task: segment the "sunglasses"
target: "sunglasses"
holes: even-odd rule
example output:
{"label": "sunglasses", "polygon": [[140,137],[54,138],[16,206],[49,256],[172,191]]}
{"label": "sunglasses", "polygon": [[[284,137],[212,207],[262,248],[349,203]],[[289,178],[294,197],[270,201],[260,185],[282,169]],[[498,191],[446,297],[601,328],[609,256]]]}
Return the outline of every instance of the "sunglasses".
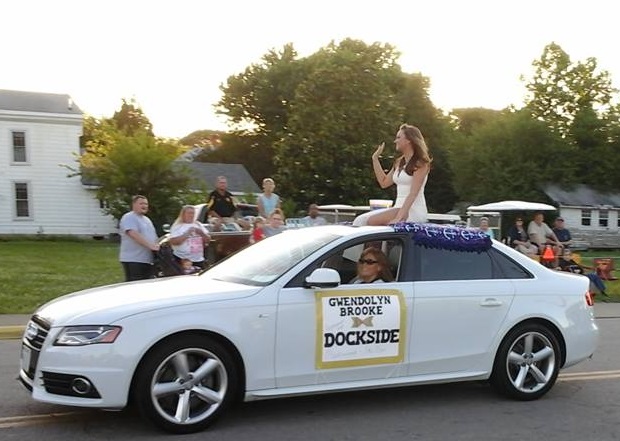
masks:
{"label": "sunglasses", "polygon": [[367,259],[359,259],[358,262],[360,264],[365,264],[372,265],[378,263],[378,261],[377,260]]}

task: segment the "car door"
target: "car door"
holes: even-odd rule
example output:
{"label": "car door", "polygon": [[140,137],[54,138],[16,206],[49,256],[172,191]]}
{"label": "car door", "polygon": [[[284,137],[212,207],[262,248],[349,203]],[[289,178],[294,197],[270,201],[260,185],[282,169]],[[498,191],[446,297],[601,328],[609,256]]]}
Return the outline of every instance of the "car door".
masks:
{"label": "car door", "polygon": [[[279,292],[278,304],[275,370],[277,387],[291,387],[333,383],[363,381],[382,379],[390,380],[405,375],[407,317],[412,302],[412,283],[398,282],[400,267],[404,264],[403,251],[404,241],[393,235],[367,240],[358,240],[349,242],[324,255],[305,268]],[[361,284],[348,283],[355,275],[355,271],[360,254],[368,245],[384,249],[396,277],[395,281]],[[334,288],[308,288],[303,286],[303,281],[315,268],[332,268],[338,271],[343,282]]]}
{"label": "car door", "polygon": [[468,372],[478,373],[488,367],[492,344],[506,317],[514,297],[515,289],[510,277],[501,267],[510,265],[505,256],[492,248],[483,252],[461,251],[413,246],[415,272],[413,310],[409,343],[410,362],[409,375],[443,374],[458,373],[462,375]]}

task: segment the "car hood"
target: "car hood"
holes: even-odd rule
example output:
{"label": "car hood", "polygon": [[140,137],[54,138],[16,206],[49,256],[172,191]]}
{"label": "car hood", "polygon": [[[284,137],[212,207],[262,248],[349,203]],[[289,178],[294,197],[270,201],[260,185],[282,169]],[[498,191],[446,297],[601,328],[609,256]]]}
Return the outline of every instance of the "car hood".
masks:
{"label": "car hood", "polygon": [[113,323],[127,316],[149,311],[181,305],[236,299],[255,294],[263,288],[219,281],[199,276],[180,276],[168,278],[117,284],[94,288],[62,296],[44,305],[37,310],[36,315],[45,320],[52,326],[58,326],[88,324],[106,324]]}

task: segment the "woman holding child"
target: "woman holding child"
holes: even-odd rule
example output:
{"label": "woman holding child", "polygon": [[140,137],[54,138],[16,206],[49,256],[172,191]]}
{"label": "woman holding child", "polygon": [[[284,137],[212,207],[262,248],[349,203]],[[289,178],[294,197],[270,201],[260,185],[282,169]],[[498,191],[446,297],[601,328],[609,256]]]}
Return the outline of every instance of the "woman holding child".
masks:
{"label": "woman holding child", "polygon": [[172,248],[175,258],[180,262],[184,259],[189,260],[195,266],[202,268],[205,266],[204,247],[210,242],[210,237],[205,227],[199,222],[195,220],[195,208],[190,205],[185,205],[181,210],[177,218],[171,227],[169,242]]}

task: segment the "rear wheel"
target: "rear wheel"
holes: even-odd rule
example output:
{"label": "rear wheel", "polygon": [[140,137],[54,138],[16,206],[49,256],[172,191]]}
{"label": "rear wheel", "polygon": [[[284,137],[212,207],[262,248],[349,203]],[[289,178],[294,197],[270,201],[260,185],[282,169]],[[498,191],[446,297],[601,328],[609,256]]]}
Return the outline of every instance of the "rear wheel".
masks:
{"label": "rear wheel", "polygon": [[509,397],[520,400],[531,400],[538,399],[549,391],[554,384],[558,375],[561,359],[560,347],[556,337],[550,329],[543,325],[533,323],[521,325],[514,329],[506,336],[497,353],[491,378],[491,383],[501,393]]}
{"label": "rear wheel", "polygon": [[179,434],[196,432],[204,429],[225,411],[237,396],[239,370],[228,350],[219,343],[208,337],[196,336],[182,336],[175,341],[171,340],[164,343],[147,356],[136,373],[135,394],[135,401],[142,415],[166,431]]}

